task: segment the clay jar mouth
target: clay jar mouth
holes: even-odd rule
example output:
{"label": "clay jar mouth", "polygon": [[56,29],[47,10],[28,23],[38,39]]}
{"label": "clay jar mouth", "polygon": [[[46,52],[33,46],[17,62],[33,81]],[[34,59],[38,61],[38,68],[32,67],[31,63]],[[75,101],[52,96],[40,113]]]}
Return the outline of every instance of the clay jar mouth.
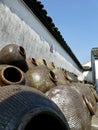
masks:
{"label": "clay jar mouth", "polygon": [[26,58],[26,54],[25,49],[21,46],[19,46],[18,50],[21,55],[25,58]]}
{"label": "clay jar mouth", "polygon": [[57,82],[57,78],[54,72],[50,70],[49,75],[49,76],[52,81],[56,83]]}
{"label": "clay jar mouth", "polygon": [[35,58],[32,58],[31,61],[35,66],[39,66],[38,65]]}
{"label": "clay jar mouth", "polygon": [[43,59],[43,62],[46,67],[47,65],[47,63],[45,59]]}
{"label": "clay jar mouth", "polygon": [[3,82],[7,84],[17,84],[21,83],[24,79],[23,73],[19,68],[12,66],[7,66],[9,67],[4,67],[6,68],[2,69],[1,73],[2,79]]}
{"label": "clay jar mouth", "polygon": [[[43,61],[44,65],[48,67],[48,64],[46,60],[44,58]],[[52,67],[55,68],[55,66],[53,62],[50,62]]]}

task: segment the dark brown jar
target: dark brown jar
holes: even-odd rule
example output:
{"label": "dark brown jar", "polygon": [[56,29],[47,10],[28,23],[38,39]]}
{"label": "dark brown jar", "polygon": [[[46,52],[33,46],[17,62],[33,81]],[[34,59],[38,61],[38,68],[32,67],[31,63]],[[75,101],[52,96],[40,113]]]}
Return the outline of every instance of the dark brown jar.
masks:
{"label": "dark brown jar", "polygon": [[23,47],[16,44],[9,44],[5,46],[1,49],[0,54],[0,64],[6,64],[13,65],[19,67],[22,71],[26,72],[28,69],[28,67],[26,61],[26,53],[24,48]]}

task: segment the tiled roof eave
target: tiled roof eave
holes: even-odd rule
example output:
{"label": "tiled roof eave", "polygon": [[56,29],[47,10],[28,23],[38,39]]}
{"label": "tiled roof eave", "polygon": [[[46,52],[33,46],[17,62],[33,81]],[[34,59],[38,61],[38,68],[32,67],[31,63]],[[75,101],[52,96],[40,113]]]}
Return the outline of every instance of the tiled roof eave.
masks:
{"label": "tiled roof eave", "polygon": [[36,0],[23,0],[31,10],[38,18],[44,25],[48,30],[55,38],[58,42],[64,49],[65,51],[66,49],[66,51],[72,58],[77,64],[79,67],[79,68],[83,70],[83,67],[82,66],[76,57],[73,53],[70,48],[64,40],[64,39],[58,30],[57,26],[56,28],[55,25],[52,21],[52,19],[48,16],[47,15],[47,11],[44,9],[42,8],[45,7],[41,4],[42,3]]}

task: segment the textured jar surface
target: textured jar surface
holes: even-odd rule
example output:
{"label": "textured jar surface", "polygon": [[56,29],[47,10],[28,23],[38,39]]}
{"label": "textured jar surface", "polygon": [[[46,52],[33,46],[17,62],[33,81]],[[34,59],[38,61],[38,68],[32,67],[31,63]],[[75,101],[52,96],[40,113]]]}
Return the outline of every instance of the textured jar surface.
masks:
{"label": "textured jar surface", "polygon": [[[95,113],[97,106],[96,100],[93,93],[92,92],[90,88],[90,85],[85,84],[81,83],[73,83],[71,87],[73,87],[81,96],[85,96],[86,97],[88,101],[87,107],[89,107],[88,105],[91,104],[91,108],[92,107],[91,109],[93,110],[90,111],[92,115],[95,114]],[[89,109],[90,108],[88,108],[88,109]]]}
{"label": "textured jar surface", "polygon": [[81,96],[72,88],[68,86],[65,87],[64,85],[62,86],[58,86],[54,88],[53,88],[47,92],[46,93],[45,95],[47,96],[53,101],[57,104],[64,114],[68,122],[71,129],[72,130],[90,130],[91,128],[91,118],[90,113],[87,113],[87,109],[85,109],[85,105],[84,104]]}

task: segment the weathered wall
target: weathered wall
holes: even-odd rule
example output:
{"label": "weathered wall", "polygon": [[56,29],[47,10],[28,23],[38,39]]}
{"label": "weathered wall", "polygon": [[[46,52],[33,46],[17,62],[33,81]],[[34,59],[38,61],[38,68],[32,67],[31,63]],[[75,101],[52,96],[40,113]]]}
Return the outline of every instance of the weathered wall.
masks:
{"label": "weathered wall", "polygon": [[[78,75],[82,75],[81,71],[77,65],[73,60],[65,51],[56,40],[48,31],[44,26],[33,13],[31,13],[29,9],[26,6],[26,5],[21,2],[21,0],[0,0],[3,2],[0,2],[0,49],[6,45],[6,44],[13,43],[19,44],[25,48],[26,49],[27,57],[44,58],[54,62],[55,65],[63,68]],[[52,54],[50,51],[50,47],[52,44],[55,48],[55,50]]]}

